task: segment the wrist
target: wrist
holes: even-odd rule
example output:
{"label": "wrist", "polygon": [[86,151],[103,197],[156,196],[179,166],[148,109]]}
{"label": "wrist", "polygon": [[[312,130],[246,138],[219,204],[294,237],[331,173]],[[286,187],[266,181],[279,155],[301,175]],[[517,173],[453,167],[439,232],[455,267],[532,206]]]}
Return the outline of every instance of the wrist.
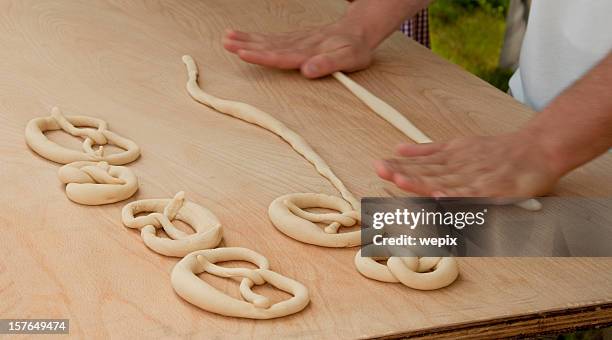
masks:
{"label": "wrist", "polygon": [[530,148],[535,152],[537,157],[545,162],[548,166],[552,173],[559,177],[564,175],[580,165],[575,156],[580,154],[579,150],[573,150],[572,146],[567,144],[561,133],[553,129],[551,129],[536,123],[530,123],[516,133],[519,143],[528,143]]}
{"label": "wrist", "polygon": [[351,13],[349,10],[341,19],[332,25],[332,29],[337,32],[356,37],[364,43],[369,49],[374,50],[384,38],[381,34],[377,34],[375,30],[373,30],[366,20],[362,19],[360,15]]}

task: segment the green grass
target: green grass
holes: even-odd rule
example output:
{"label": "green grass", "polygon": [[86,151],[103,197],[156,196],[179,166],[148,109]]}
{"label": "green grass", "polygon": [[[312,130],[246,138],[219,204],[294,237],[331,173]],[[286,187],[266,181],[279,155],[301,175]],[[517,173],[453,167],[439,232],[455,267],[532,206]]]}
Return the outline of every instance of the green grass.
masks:
{"label": "green grass", "polygon": [[432,50],[443,57],[461,66],[467,70],[492,84],[503,91],[508,90],[508,80],[512,74],[511,70],[498,68],[498,62],[503,40],[505,28],[505,15],[507,8],[508,0],[489,1],[479,0],[435,0],[430,7],[430,26]]}

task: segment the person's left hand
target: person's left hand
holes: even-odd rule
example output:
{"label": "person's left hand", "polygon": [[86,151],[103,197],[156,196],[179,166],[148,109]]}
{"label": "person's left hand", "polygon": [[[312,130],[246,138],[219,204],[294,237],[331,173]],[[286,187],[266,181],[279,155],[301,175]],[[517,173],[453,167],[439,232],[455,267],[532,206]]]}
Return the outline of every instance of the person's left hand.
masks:
{"label": "person's left hand", "polygon": [[563,174],[561,168],[555,160],[555,156],[546,150],[543,143],[539,143],[537,136],[524,133],[516,133],[501,136],[489,137],[471,137],[459,138],[443,143],[419,144],[402,144],[398,146],[397,153],[401,158],[379,161],[375,163],[376,171],[381,178],[395,183],[399,188],[422,196],[435,197],[480,197],[503,198],[531,198],[549,193]]}

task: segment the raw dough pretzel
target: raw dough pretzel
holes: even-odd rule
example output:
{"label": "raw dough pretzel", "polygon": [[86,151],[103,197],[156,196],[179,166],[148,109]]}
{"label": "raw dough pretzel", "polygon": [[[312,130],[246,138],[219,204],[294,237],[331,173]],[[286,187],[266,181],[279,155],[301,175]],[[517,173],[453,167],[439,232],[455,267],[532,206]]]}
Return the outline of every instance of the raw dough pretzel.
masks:
{"label": "raw dough pretzel", "polygon": [[[361,250],[356,253],[354,261],[357,270],[363,275],[368,278],[384,282],[396,283],[400,282],[410,288],[422,290],[433,290],[445,287],[449,285],[455,281],[459,274],[457,261],[452,257],[396,257],[392,256],[376,257],[361,257]],[[386,265],[376,262],[379,260],[388,260]]]}
{"label": "raw dough pretzel", "polygon": [[[372,110],[395,127],[406,135],[410,139],[419,144],[432,142],[432,140],[420,130],[408,119],[388,104],[352,80],[341,72],[334,72],[332,75],[352,93]],[[527,210],[536,211],[542,208],[541,203],[535,199],[529,199],[514,204]]]}
{"label": "raw dough pretzel", "polygon": [[[336,197],[312,193],[290,194],[279,198],[272,202],[269,208],[269,215],[272,222],[280,231],[302,242],[329,247],[348,247],[360,244],[360,231],[355,231],[344,233],[338,233],[339,225],[346,226],[349,220],[354,224],[360,221],[360,203],[333,172],[326,162],[315,152],[301,136],[271,115],[245,103],[221,99],[204,92],[198,85],[198,69],[192,57],[185,55],[182,59],[186,66],[188,74],[187,90],[193,99],[218,111],[231,116],[259,126],[273,132],[291,145],[293,149],[314,165],[317,171],[332,183],[350,205]],[[301,208],[317,208],[315,207],[336,209],[340,214],[316,214],[304,212]],[[323,221],[336,222],[324,230],[313,223]],[[342,222],[337,219],[341,217]]]}
{"label": "raw dough pretzel", "polygon": [[[265,257],[250,249],[234,247],[228,247],[196,251],[188,255],[177,263],[172,272],[171,277],[172,285],[177,294],[190,303],[210,312],[227,316],[255,319],[268,319],[280,317],[296,313],[304,309],[309,302],[309,296],[308,289],[300,283],[270,270],[268,261]],[[201,279],[197,275],[205,272],[221,277],[236,278],[242,277],[240,287],[240,292],[245,301],[233,298],[218,290]],[[255,285],[260,285],[266,282],[292,295],[292,298],[272,305],[269,299],[253,292],[251,288]],[[228,268],[219,266],[214,263],[224,261],[247,261],[257,265],[258,269],[238,268]]]}
{"label": "raw dough pretzel", "polygon": [[60,167],[58,174],[60,181],[66,185],[66,194],[69,199],[77,203],[88,205],[100,205],[114,203],[131,197],[138,189],[138,182],[137,178],[129,168],[122,166],[111,166],[106,162],[77,161]]}
{"label": "raw dough pretzel", "polygon": [[[302,242],[328,247],[350,247],[359,245],[361,241],[361,236],[359,232],[338,233],[338,229],[342,226],[348,227],[360,223],[361,217],[359,211],[354,210],[346,201],[338,197],[329,195],[312,193],[296,193],[282,196],[276,199],[270,204],[268,212],[270,218],[278,229],[287,235]],[[313,213],[303,210],[308,208],[325,208],[341,212],[339,213]],[[329,224],[326,228],[322,229],[312,222],[320,222]]]}
{"label": "raw dough pretzel", "polygon": [[[158,253],[167,256],[182,257],[194,251],[216,247],[222,240],[222,227],[220,222],[214,214],[207,209],[197,204],[184,200],[184,192],[180,191],[171,199],[148,199],[131,202],[122,208],[122,220],[124,225],[129,228],[141,228],[141,236],[144,242],[149,248]],[[195,234],[188,234],[176,228],[171,222],[176,219],[187,223],[195,230]],[[156,235],[157,228],[162,228],[170,238],[163,238]],[[145,216],[134,216],[143,212],[153,212]]]}
{"label": "raw dough pretzel", "polygon": [[[116,134],[107,129],[107,123],[100,119],[84,116],[64,116],[58,108],[54,107],[51,112],[51,116],[35,118],[29,121],[25,130],[25,137],[27,145],[34,151],[46,159],[62,164],[66,164],[78,161],[105,161],[113,165],[121,165],[129,163],[138,158],[140,153],[139,147],[132,141]],[[45,131],[60,130],[60,129],[72,135],[84,138],[82,146],[83,152],[61,146],[47,138],[44,133]],[[103,145],[111,143],[125,150],[119,153],[104,155]],[[93,149],[94,144],[100,146],[97,151]],[[86,127],[88,128],[79,128],[74,126]]]}

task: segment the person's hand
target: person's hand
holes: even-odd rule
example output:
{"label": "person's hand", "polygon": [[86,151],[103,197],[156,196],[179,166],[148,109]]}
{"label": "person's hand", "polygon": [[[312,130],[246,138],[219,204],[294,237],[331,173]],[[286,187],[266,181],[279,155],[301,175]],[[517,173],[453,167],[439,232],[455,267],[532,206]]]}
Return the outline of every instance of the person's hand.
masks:
{"label": "person's hand", "polygon": [[403,158],[375,162],[375,167],[378,174],[383,179],[394,182],[400,189],[420,195],[431,197],[471,197],[512,198],[531,198],[549,193],[563,174],[560,163],[555,161],[555,156],[546,150],[535,136],[523,132],[495,137],[473,137],[459,138],[443,143],[419,144],[402,144],[397,147],[397,154]]}
{"label": "person's hand", "polygon": [[374,47],[369,44],[364,34],[354,25],[339,22],[314,29],[287,33],[272,34],[249,33],[233,30],[228,30],[223,40],[223,45],[226,50],[236,54],[244,61],[265,66],[283,69],[300,69],[304,77],[313,78],[325,76],[337,71],[354,71],[366,68],[370,64]]}

